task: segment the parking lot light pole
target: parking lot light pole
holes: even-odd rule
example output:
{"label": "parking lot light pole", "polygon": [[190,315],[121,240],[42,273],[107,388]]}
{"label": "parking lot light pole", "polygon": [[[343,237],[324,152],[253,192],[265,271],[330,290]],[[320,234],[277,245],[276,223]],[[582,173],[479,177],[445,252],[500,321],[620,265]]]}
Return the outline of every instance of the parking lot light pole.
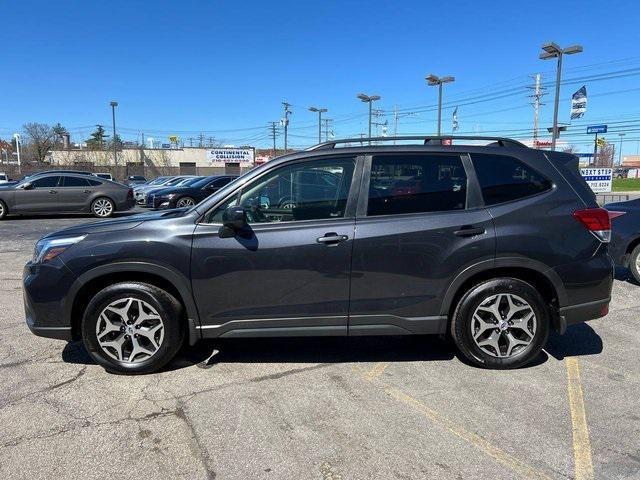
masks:
{"label": "parking lot light pole", "polygon": [[368,144],[371,145],[371,140],[372,114],[372,106],[373,102],[381,99],[380,95],[375,95],[369,96],[363,93],[361,93],[356,96],[363,102],[368,104],[369,107],[368,112],[368,135],[369,139]]}
{"label": "parking lot light pole", "polygon": [[21,138],[19,133],[14,133],[13,136],[15,140],[16,144],[16,148],[18,164],[18,172],[20,176],[21,174],[21,167],[20,146],[20,142]]}
{"label": "parking lot light pole", "polygon": [[619,151],[619,159],[618,166],[621,166],[622,164],[622,154],[623,138],[625,135],[625,133],[619,133],[620,140]]}
{"label": "parking lot light pole", "polygon": [[553,58],[557,58],[556,84],[555,88],[554,111],[552,131],[552,141],[551,150],[555,150],[558,133],[557,119],[558,115],[559,99],[561,78],[562,62],[563,56],[579,53],[583,52],[583,47],[580,45],[575,45],[562,49],[560,46],[553,42],[549,42],[542,45],[543,52],[539,55],[540,59],[545,60]]}
{"label": "parking lot light pole", "polygon": [[113,145],[113,151],[115,167],[115,172],[117,176],[117,169],[118,165],[116,145],[116,130],[115,111],[115,107],[117,107],[119,103],[115,101],[111,101],[110,104],[112,108],[112,113],[113,135],[112,141]]}
{"label": "parking lot light pole", "polygon": [[442,84],[455,81],[455,77],[449,76],[439,77],[433,74],[428,74],[425,78],[427,81],[428,86],[438,86],[438,108],[437,131],[437,136],[441,136],[441,125],[442,103]]}
{"label": "parking lot light pole", "polygon": [[318,113],[318,143],[322,143],[321,127],[322,121],[322,113],[329,111],[325,108],[318,108],[311,106],[310,108],[309,106],[309,111]]}

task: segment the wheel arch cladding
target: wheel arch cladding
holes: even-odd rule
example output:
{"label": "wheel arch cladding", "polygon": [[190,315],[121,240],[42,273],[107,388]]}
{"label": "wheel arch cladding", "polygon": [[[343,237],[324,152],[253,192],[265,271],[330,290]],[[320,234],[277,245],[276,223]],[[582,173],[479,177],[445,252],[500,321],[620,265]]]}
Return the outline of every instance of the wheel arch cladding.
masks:
{"label": "wheel arch cladding", "polygon": [[97,292],[110,285],[122,282],[139,282],[151,284],[166,291],[177,299],[183,305],[186,316],[183,320],[187,329],[190,344],[194,344],[199,338],[199,332],[196,327],[199,323],[199,316],[186,279],[181,279],[180,275],[164,267],[148,264],[134,263],[130,264],[113,264],[102,266],[85,273],[78,278],[70,295],[72,300],[67,307],[72,329],[73,338],[78,340],[81,336],[81,324],[85,309],[90,301]]}
{"label": "wheel arch cladding", "polygon": [[443,305],[443,315],[447,315],[450,321],[454,311],[461,297],[475,285],[488,280],[496,278],[513,278],[527,282],[535,288],[542,296],[546,304],[555,307],[550,309],[551,323],[554,328],[559,329],[559,322],[557,316],[554,312],[558,308],[560,300],[558,290],[550,278],[538,270],[517,266],[515,267],[498,267],[488,268],[465,276],[456,278],[447,292]]}

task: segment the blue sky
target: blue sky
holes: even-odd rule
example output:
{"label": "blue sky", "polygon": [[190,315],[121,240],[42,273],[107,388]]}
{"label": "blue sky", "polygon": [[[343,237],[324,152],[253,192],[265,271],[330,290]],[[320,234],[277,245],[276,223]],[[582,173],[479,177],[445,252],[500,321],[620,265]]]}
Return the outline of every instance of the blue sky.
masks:
{"label": "blue sky", "polygon": [[[305,146],[317,140],[316,115],[307,111],[309,104],[328,108],[337,137],[357,135],[367,129],[366,106],[355,99],[358,92],[382,95],[378,107],[384,111],[392,132],[394,104],[405,113],[416,111],[420,114],[400,118],[399,134],[435,132],[436,89],[425,86],[424,74],[454,75],[457,81],[446,86],[443,131],[450,131],[451,110],[459,103],[460,133],[486,132],[525,137],[532,124],[533,114],[524,86],[532,82],[526,75],[543,72],[545,81],[553,81],[554,62],[537,60],[542,42],[553,40],[562,45],[582,43],[585,53],[565,58],[564,79],[579,79],[562,89],[560,121],[568,121],[569,96],[585,82],[589,95],[587,116],[576,124],[619,122],[617,131],[627,130],[625,153],[635,153],[640,143],[640,5],[635,1],[581,2],[454,1],[448,2],[408,1],[328,1],[318,2],[284,1],[158,1],[150,2],[113,0],[109,2],[25,1],[5,3],[0,33],[1,71],[0,138],[6,138],[28,121],[64,124],[77,142],[86,138],[96,123],[111,124],[109,100],[118,100],[117,119],[124,139],[134,139],[141,132],[162,140],[174,132],[184,139],[203,133],[227,143],[270,144],[266,123],[282,118],[281,101],[292,103],[290,145]],[[552,117],[552,85],[541,113],[541,125],[548,126]],[[587,151],[589,138],[574,132],[568,140]]]}

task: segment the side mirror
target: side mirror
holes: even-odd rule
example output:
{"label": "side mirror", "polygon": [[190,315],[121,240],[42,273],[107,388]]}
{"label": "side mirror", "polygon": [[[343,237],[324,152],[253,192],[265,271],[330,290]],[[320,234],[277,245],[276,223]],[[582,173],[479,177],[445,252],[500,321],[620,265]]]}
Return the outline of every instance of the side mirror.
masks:
{"label": "side mirror", "polygon": [[28,182],[27,182],[23,184],[22,187],[25,190],[29,190],[33,189],[33,187],[32,183]]}
{"label": "side mirror", "polygon": [[228,207],[223,213],[222,218],[223,225],[219,232],[219,237],[224,238],[235,236],[237,232],[248,226],[246,214],[245,210],[241,207],[237,206]]}

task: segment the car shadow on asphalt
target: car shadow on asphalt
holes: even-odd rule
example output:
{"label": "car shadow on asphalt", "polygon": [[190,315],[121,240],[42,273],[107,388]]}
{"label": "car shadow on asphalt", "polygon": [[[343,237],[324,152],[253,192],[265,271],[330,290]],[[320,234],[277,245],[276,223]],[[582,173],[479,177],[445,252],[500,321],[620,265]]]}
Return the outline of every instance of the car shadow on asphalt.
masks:
{"label": "car shadow on asphalt", "polygon": [[[248,363],[297,363],[302,364],[400,362],[414,362],[447,361],[457,358],[463,363],[473,367],[467,360],[460,356],[451,342],[436,336],[419,336],[412,336],[274,338],[204,340],[191,347],[185,346],[174,360],[161,370],[166,372],[196,366],[202,369],[207,369],[219,364]],[[579,324],[568,328],[565,336],[551,333],[546,347],[532,363],[520,368],[531,368],[545,363],[550,355],[559,361],[568,356],[594,355],[602,352],[603,346],[601,338],[588,324]],[[68,363],[95,364],[81,342],[69,342],[63,350],[61,359]]]}

